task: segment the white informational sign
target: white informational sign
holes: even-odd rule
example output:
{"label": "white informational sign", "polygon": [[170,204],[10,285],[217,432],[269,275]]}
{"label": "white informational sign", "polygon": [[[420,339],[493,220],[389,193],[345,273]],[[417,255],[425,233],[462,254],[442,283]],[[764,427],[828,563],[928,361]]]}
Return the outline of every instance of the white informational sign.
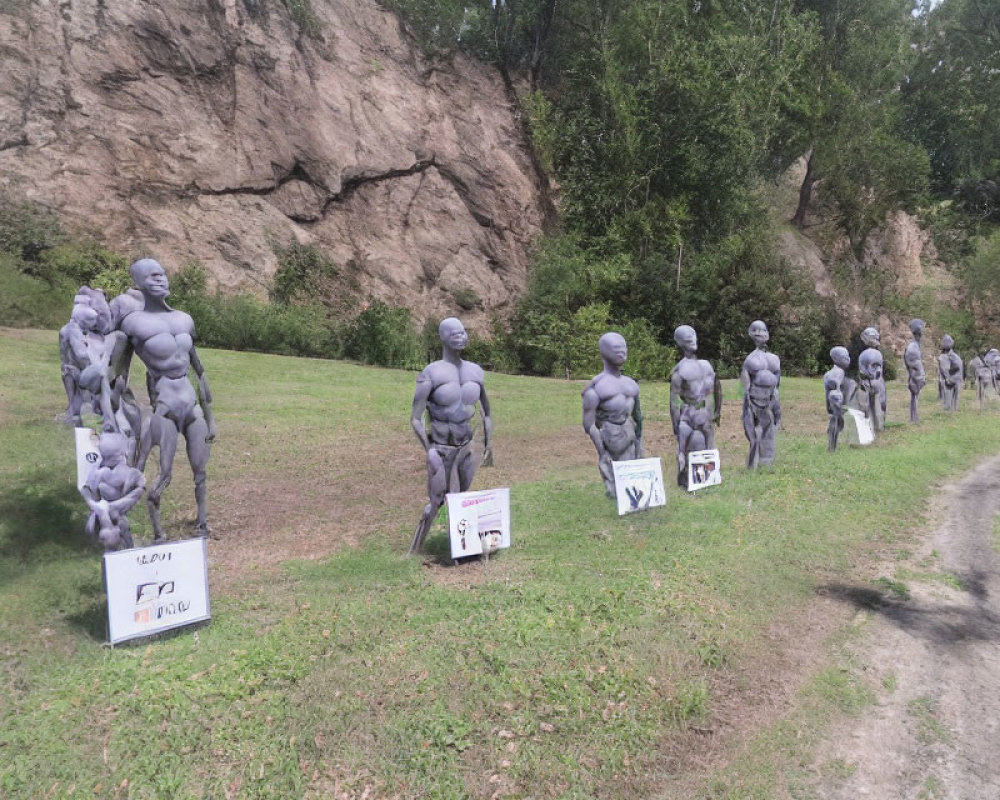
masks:
{"label": "white informational sign", "polygon": [[688,491],[692,492],[709,486],[722,484],[721,465],[719,449],[708,450],[694,451],[688,453]]}
{"label": "white informational sign", "polygon": [[75,427],[75,435],[77,470],[77,489],[81,490],[86,481],[90,470],[99,463],[100,457],[98,446],[98,436],[92,429],[84,427]]}
{"label": "white informational sign", "polygon": [[653,507],[666,505],[666,495],[663,484],[661,460],[656,458],[613,462],[613,467],[619,516]]}
{"label": "white informational sign", "polygon": [[499,549],[510,547],[510,512],[509,487],[489,490],[446,494],[449,524],[451,555],[453,559],[493,552]]}
{"label": "white informational sign", "polygon": [[[848,443],[866,446],[871,444],[875,441],[874,431],[872,425],[872,420],[859,410],[851,408],[847,408],[848,416],[845,420],[845,425],[848,435]],[[849,421],[853,419],[853,424]]]}
{"label": "white informational sign", "polygon": [[104,576],[108,605],[108,620],[109,642],[113,644],[139,637],[150,635],[210,618],[205,538],[194,538],[185,540],[103,554]]}

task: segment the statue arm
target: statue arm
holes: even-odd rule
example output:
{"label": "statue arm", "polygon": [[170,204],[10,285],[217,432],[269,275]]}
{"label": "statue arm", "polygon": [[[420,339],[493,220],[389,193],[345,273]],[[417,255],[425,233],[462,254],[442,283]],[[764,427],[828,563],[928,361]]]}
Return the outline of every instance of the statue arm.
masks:
{"label": "statue arm", "polygon": [[636,458],[644,458],[643,435],[643,416],[641,408],[640,399],[638,393],[635,398],[632,415],[633,416],[636,438]]}
{"label": "statue arm", "polygon": [[604,455],[605,449],[599,429],[596,423],[596,414],[599,403],[599,397],[593,386],[589,385],[582,394],[582,424],[584,432],[590,437],[598,453],[599,457]]}
{"label": "statue arm", "polygon": [[713,390],[713,423],[718,426],[721,420],[721,413],[723,402],[723,393],[720,379],[717,374],[714,379]]}
{"label": "statue arm", "polygon": [[108,508],[109,504],[105,501],[100,499],[95,488],[88,483],[79,490],[82,496],[89,509],[96,514],[100,514]]}
{"label": "statue arm", "polygon": [[483,416],[484,438],[484,450],[481,465],[486,467],[493,466],[492,443],[492,438],[493,424],[490,405],[484,382],[480,386],[480,404]]}
{"label": "statue arm", "polygon": [[136,470],[138,474],[135,484],[130,491],[117,500],[109,504],[110,509],[121,515],[126,514],[139,500],[145,490],[146,484],[145,477]]}
{"label": "statue arm", "polygon": [[212,397],[203,365],[198,355],[196,348],[193,344],[190,353],[191,365],[195,372],[198,382],[200,401],[208,427],[206,442],[212,442],[217,434],[217,429],[212,408]]}
{"label": "statue arm", "polygon": [[671,420],[673,432],[677,436],[679,428],[679,420],[682,402],[681,395],[682,378],[676,371],[671,374],[670,383],[670,398],[669,403]]}
{"label": "statue arm", "polygon": [[411,413],[411,426],[425,451],[430,450],[430,442],[427,435],[423,417],[432,389],[432,380],[422,372],[417,378]]}

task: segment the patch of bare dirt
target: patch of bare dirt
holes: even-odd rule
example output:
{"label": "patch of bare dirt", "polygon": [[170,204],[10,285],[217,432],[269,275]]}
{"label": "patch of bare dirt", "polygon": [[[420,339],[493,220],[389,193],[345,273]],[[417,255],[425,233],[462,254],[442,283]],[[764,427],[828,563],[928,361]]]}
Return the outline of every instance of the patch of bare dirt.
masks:
{"label": "patch of bare dirt", "polygon": [[980,465],[959,482],[940,489],[938,522],[902,572],[896,572],[909,593],[892,595],[862,587],[843,586],[830,592],[869,619],[871,630],[858,654],[878,693],[875,707],[837,730],[820,753],[818,795],[824,798],[923,798],[927,800],[996,800],[1000,795],[1000,768],[995,757],[1000,748],[1000,562],[996,549],[996,526],[1000,509],[1000,460],[999,456]]}

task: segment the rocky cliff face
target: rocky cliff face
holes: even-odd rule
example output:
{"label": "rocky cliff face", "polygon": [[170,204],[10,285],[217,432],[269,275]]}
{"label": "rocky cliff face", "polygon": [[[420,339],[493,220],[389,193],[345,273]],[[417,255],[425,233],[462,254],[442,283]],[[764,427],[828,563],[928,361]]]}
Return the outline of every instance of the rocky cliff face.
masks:
{"label": "rocky cliff face", "polygon": [[254,286],[263,293],[277,267],[274,246],[314,243],[340,265],[346,281],[365,294],[412,307],[419,317],[457,312],[456,293],[478,313],[503,308],[525,285],[528,247],[540,231],[545,211],[539,183],[512,101],[495,71],[457,55],[446,63],[426,59],[395,19],[370,0],[313,0],[297,4],[313,15],[308,26],[295,23],[280,0],[13,0],[0,6],[0,192],[30,201],[54,208],[70,224],[92,232],[107,245],[132,256],[150,255],[174,269],[192,258],[205,264],[214,282],[225,288]]}

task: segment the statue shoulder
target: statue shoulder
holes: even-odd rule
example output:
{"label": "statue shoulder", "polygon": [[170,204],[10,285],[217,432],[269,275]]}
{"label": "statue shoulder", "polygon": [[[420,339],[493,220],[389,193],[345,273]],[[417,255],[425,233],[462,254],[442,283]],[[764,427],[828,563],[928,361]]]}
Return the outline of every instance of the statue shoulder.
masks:
{"label": "statue shoulder", "polygon": [[470,381],[479,383],[483,383],[485,379],[485,372],[479,364],[469,361],[462,360],[460,371],[460,375],[463,382]]}

